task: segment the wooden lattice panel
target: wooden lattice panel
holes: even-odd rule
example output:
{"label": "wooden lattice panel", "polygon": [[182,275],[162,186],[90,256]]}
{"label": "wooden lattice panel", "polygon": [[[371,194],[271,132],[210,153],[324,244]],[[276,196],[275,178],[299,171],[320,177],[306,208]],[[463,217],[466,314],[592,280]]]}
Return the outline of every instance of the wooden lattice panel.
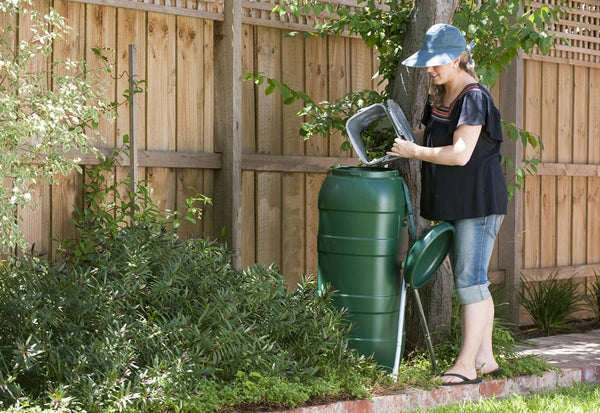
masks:
{"label": "wooden lattice panel", "polygon": [[[244,0],[242,6],[243,10],[242,13],[244,23],[262,26],[269,26],[292,30],[307,31],[311,31],[315,25],[324,23],[333,16],[329,13],[323,12],[317,16],[312,13],[296,16],[290,13],[280,14],[271,12],[277,3],[270,0]],[[357,5],[357,0],[322,0],[321,4],[329,4],[335,7],[347,7],[351,10],[362,7]],[[379,7],[383,9],[388,9],[390,8],[381,3]],[[302,9],[301,0],[299,4]]]}
{"label": "wooden lattice panel", "polygon": [[70,0],[76,2],[94,4],[133,9],[195,17],[221,21],[223,20],[223,4],[224,0]]}
{"label": "wooden lattice panel", "polygon": [[[546,56],[536,53],[530,57],[540,60],[548,60],[595,67],[600,67],[600,0],[569,0],[564,2],[565,12],[557,25],[552,31],[567,40],[569,43],[561,42]],[[533,7],[551,6],[563,2],[560,0],[531,1]]]}

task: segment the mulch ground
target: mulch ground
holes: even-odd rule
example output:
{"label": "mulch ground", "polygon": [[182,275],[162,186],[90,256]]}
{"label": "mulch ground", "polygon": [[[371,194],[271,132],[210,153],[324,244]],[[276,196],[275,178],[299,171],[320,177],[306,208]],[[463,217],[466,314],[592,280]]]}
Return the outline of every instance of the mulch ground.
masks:
{"label": "mulch ground", "polygon": [[[574,320],[566,324],[565,326],[552,331],[550,335],[554,335],[584,332],[597,329],[600,329],[600,320],[594,319],[592,320]],[[546,333],[538,329],[534,326],[527,326],[522,328],[515,335],[516,338],[524,340],[534,338],[548,336]]]}

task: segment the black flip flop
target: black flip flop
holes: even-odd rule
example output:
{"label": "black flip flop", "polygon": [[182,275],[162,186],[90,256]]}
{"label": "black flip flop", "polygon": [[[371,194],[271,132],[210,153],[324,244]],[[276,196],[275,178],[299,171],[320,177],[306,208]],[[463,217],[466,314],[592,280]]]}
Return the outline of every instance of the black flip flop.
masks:
{"label": "black flip flop", "polygon": [[481,377],[477,377],[473,379],[470,379],[460,374],[451,373],[447,373],[445,372],[440,374],[440,377],[449,376],[456,377],[462,380],[458,382],[446,382],[442,383],[442,386],[467,385],[465,384],[477,384],[482,382],[482,378]]}
{"label": "black flip flop", "polygon": [[505,374],[504,370],[500,368],[497,369],[488,373],[483,374],[484,376],[499,377]]}

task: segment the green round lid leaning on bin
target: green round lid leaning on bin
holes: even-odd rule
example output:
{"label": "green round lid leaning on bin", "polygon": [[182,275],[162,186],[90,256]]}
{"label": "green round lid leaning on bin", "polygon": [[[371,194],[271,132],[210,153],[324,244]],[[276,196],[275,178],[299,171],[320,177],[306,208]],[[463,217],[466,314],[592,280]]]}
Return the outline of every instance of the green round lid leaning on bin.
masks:
{"label": "green round lid leaning on bin", "polygon": [[439,267],[448,253],[454,236],[454,227],[449,223],[445,222],[434,226],[425,232],[415,243],[411,248],[408,255],[404,270],[404,279],[407,285],[414,289],[418,289],[427,283],[431,277]]}

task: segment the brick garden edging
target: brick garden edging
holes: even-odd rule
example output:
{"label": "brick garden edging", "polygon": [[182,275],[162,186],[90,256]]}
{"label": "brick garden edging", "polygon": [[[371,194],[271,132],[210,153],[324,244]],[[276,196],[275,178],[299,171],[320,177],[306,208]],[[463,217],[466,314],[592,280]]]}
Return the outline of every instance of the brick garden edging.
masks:
{"label": "brick garden edging", "polygon": [[428,390],[410,389],[398,394],[375,397],[371,400],[359,400],[338,402],[326,405],[303,407],[290,410],[275,412],[276,413],[390,413],[407,412],[418,409],[426,408],[464,401],[476,401],[480,399],[493,397],[500,398],[534,393],[566,386],[579,382],[600,382],[600,364],[593,362],[580,362],[575,365],[562,368],[562,370],[545,372],[539,376],[520,376],[504,379],[490,379],[476,385],[463,385],[438,387]]}

